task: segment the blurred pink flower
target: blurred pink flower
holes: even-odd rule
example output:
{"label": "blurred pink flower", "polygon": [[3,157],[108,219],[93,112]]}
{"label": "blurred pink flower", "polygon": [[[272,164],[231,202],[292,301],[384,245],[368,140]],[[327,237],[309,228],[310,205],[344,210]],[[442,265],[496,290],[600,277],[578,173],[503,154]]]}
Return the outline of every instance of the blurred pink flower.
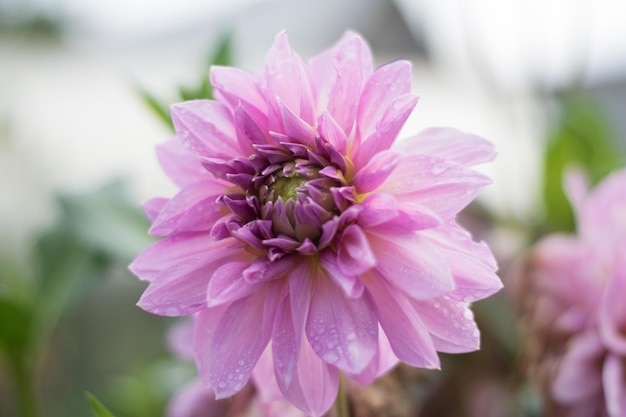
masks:
{"label": "blurred pink flower", "polygon": [[235,394],[245,385],[262,353],[270,346],[277,383],[283,395],[307,414],[319,416],[328,410],[337,394],[339,370],[365,385],[399,361],[418,367],[439,368],[437,351],[455,353],[479,349],[479,333],[468,305],[501,289],[494,259],[486,244],[474,242],[469,234],[454,221],[457,214],[491,181],[468,167],[494,158],[493,145],[476,136],[445,128],[430,129],[393,147],[396,137],[418,100],[411,92],[411,67],[407,61],[396,61],[374,70],[369,47],[359,35],[348,32],[335,46],[305,63],[288,45],[286,33],[279,34],[269,52],[260,76],[234,68],[212,67],[211,75],[216,100],[197,100],[173,105],[172,114],[177,136],[157,149],[160,163],[182,191],[170,199],[158,198],[148,201],[144,208],[153,222],[150,233],[164,238],[141,253],[131,266],[132,271],[150,284],[138,304],[148,312],[173,316],[198,314],[194,351],[201,376],[221,398]]}
{"label": "blurred pink flower", "polygon": [[532,372],[542,385],[546,394],[551,416],[599,416],[622,417],[626,415],[626,375],[624,367],[626,356],[626,305],[623,298],[626,293],[626,184],[626,169],[609,176],[594,191],[587,193],[584,178],[578,173],[569,174],[567,188],[577,216],[578,236],[554,235],[546,237],[535,246],[520,276],[521,296],[524,300],[525,323],[530,336],[528,353]]}

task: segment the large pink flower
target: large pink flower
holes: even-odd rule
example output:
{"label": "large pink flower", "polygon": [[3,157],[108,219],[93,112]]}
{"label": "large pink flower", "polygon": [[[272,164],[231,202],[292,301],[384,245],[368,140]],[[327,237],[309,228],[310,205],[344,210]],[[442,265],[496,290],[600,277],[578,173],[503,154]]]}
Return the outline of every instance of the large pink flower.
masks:
{"label": "large pink flower", "polygon": [[216,99],[185,102],[171,107],[177,136],[157,149],[162,167],[182,190],[171,199],[151,199],[144,208],[153,222],[150,233],[164,238],[141,253],[130,268],[150,284],[138,304],[147,311],[171,316],[198,314],[195,336],[195,355],[201,376],[215,389],[218,399],[235,394],[246,384],[262,352],[270,345],[276,378],[283,395],[310,415],[322,415],[336,397],[339,370],[366,385],[399,360],[418,367],[439,368],[437,351],[457,353],[478,349],[480,336],[468,305],[501,289],[492,255],[485,244],[473,242],[470,235],[455,222],[455,217],[490,180],[468,167],[493,159],[493,145],[476,136],[444,128],[428,130],[391,148],[399,132],[418,100],[411,92],[411,67],[407,61],[397,61],[373,70],[369,47],[361,37],[349,32],[333,47],[306,63],[288,47],[286,33],[279,33],[259,76],[234,68],[214,67],[210,73]]}
{"label": "large pink flower", "polygon": [[533,373],[544,389],[551,416],[620,417],[626,415],[626,305],[623,298],[626,293],[626,185],[626,169],[605,179],[596,189],[588,193],[582,177],[578,174],[568,176],[568,190],[577,215],[578,235],[551,235],[541,240],[532,251],[520,276],[521,294],[524,303],[524,319],[529,336],[528,354]]}

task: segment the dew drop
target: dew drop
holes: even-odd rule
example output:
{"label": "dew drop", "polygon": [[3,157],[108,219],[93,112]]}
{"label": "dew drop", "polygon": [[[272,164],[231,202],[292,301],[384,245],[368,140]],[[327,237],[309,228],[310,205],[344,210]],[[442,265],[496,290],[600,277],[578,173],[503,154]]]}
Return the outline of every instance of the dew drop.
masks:
{"label": "dew drop", "polygon": [[221,388],[225,388],[227,384],[226,381],[219,381],[218,385],[220,389]]}

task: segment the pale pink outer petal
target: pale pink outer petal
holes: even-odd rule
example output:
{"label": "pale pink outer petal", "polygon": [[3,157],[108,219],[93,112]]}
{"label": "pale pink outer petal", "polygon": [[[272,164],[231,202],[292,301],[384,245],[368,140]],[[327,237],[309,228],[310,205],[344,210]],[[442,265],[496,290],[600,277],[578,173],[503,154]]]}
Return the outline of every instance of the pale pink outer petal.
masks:
{"label": "pale pink outer petal", "polygon": [[267,114],[267,106],[266,99],[259,85],[260,81],[258,76],[233,67],[216,66],[212,66],[210,70],[210,75],[211,83],[214,87],[216,91],[220,93],[223,99],[229,106],[232,112],[241,104],[249,112],[251,107],[255,109],[260,113]]}
{"label": "pale pink outer petal", "polygon": [[393,352],[399,360],[413,366],[430,369],[440,369],[440,362],[436,350],[428,331],[423,322],[404,294],[392,286],[381,276],[375,273],[367,273],[364,277],[366,286],[374,301],[379,322],[387,337]]}
{"label": "pale pink outer petal", "polygon": [[378,68],[367,81],[363,89],[359,102],[357,113],[357,142],[359,143],[374,133],[379,127],[379,123],[393,100],[402,95],[410,93],[412,72],[411,65],[408,61],[396,61]]}
{"label": "pale pink outer petal", "polygon": [[277,304],[276,293],[269,284],[246,297],[236,300],[227,307],[217,323],[209,345],[206,361],[208,376],[218,399],[230,396],[241,390],[250,377],[253,369],[262,353],[270,340],[272,323],[274,319],[274,312]]}
{"label": "pale pink outer petal", "polygon": [[434,246],[438,248],[452,272],[456,289],[450,296],[458,300],[467,301],[476,301],[488,297],[501,289],[503,285],[500,279],[496,274],[497,264],[488,246],[483,242],[474,242],[470,234],[454,222],[449,222],[446,226],[435,229],[425,230],[419,233]]}
{"label": "pale pink outer petal", "polygon": [[392,102],[380,121],[373,133],[365,138],[361,138],[362,142],[356,151],[352,151],[354,164],[356,169],[360,169],[377,154],[390,148],[393,144],[409,116],[417,103],[418,97],[412,94],[407,94],[397,98]]}
{"label": "pale pink outer petal", "polygon": [[220,266],[214,271],[208,284],[207,293],[207,306],[213,306],[231,302],[249,295],[257,289],[263,282],[250,283],[243,278],[243,271],[250,266],[250,262],[230,262],[222,261]]}
{"label": "pale pink outer petal", "polygon": [[215,260],[214,252],[231,247],[235,251],[243,251],[243,246],[231,240],[215,241],[205,233],[190,233],[177,235],[162,239],[147,248],[130,264],[129,269],[142,280],[153,281],[166,270],[177,270],[198,268]]}
{"label": "pale pink outer petal", "polygon": [[376,154],[358,171],[353,180],[352,183],[356,188],[358,193],[365,193],[373,191],[386,181],[388,177],[395,168],[400,160],[400,156],[396,151],[386,150]]}
{"label": "pale pink outer petal", "polygon": [[601,394],[601,370],[599,366],[600,361],[605,351],[599,339],[598,335],[591,331],[575,336],[571,341],[568,348],[559,365],[557,374],[552,386],[552,394],[557,401],[567,404],[574,404],[578,402],[584,402],[586,398],[592,398]]}
{"label": "pale pink outer petal", "polygon": [[201,379],[205,385],[211,386],[208,369],[211,344],[217,325],[229,305],[217,305],[219,306],[204,308],[195,315],[195,327],[193,335],[193,346],[195,363]]}
{"label": "pale pink outer petal", "polygon": [[314,281],[317,279],[319,271],[312,263],[305,261],[299,263],[288,276],[289,287],[289,295],[283,298],[277,311],[276,320],[274,324],[272,349],[276,378],[283,391],[288,388],[294,383],[298,384],[297,366],[301,355],[300,348],[302,343],[309,312]]}
{"label": "pale pink outer petal", "polygon": [[373,252],[367,237],[361,228],[357,224],[353,224],[346,227],[342,234],[338,245],[337,260],[337,265],[342,272],[347,275],[356,275],[365,272],[377,264],[377,255]]}
{"label": "pale pink outer petal", "polygon": [[143,207],[144,212],[150,221],[154,221],[158,216],[160,212],[170,199],[162,197],[156,197],[150,199],[142,204],[142,209]]}
{"label": "pale pink outer petal", "polygon": [[451,160],[465,166],[470,166],[490,161],[494,159],[496,155],[495,147],[492,143],[476,135],[464,132],[451,128],[444,128],[438,127],[427,129],[412,137],[404,139],[396,143],[393,149],[404,155],[417,154],[422,154],[445,159]]}
{"label": "pale pink outer petal", "polygon": [[315,147],[315,139],[316,133],[311,125],[310,125],[299,117],[291,110],[286,106],[280,98],[277,98],[277,107],[282,120],[284,131],[285,134],[290,137],[293,142],[300,143],[310,147]]}
{"label": "pale pink outer petal", "polygon": [[444,221],[452,219],[477,196],[481,189],[492,182],[488,177],[452,161],[423,155],[409,155],[402,157],[396,168],[378,191],[395,195],[399,202],[416,202],[437,213]]}
{"label": "pale pink outer petal", "polygon": [[363,385],[369,385],[376,379],[393,368],[398,363],[398,359],[394,353],[387,337],[385,334],[383,329],[379,325],[378,340],[378,348],[373,358],[363,371],[357,374],[347,374],[353,379]]}
{"label": "pale pink outer petal", "polygon": [[281,31],[277,36],[273,45],[267,54],[262,75],[262,81],[266,97],[270,98],[270,107],[269,112],[270,118],[269,129],[274,131],[283,132],[280,120],[280,112],[277,106],[276,98],[280,99],[290,111],[310,125],[315,121],[313,97],[308,71],[303,61],[289,46],[286,33]]}
{"label": "pale pink outer petal", "polygon": [[367,234],[373,251],[376,257],[376,264],[375,269],[389,282],[403,291],[407,296],[420,300],[432,299],[455,290],[455,283],[449,267],[441,252],[422,237],[414,233],[395,234],[391,236],[375,233],[375,229],[370,229]]}
{"label": "pale pink outer petal", "polygon": [[174,136],[174,137],[156,146],[156,154],[159,162],[164,171],[175,184],[182,188],[189,184],[193,183],[212,176],[201,164],[195,155],[193,154],[185,147],[181,138]]}
{"label": "pale pink outer petal", "polygon": [[299,354],[298,362],[295,370],[296,374],[292,380],[289,386],[285,386],[279,377],[278,382],[285,397],[296,406],[310,416],[317,417],[324,415],[331,407],[337,395],[339,378],[337,368],[326,363],[315,353],[306,338],[303,338]]}
{"label": "pale pink outer petal", "polygon": [[372,359],[377,349],[378,337],[377,332],[378,328],[377,321],[372,302],[366,294],[359,298],[347,298],[340,289],[326,277],[320,276],[316,281],[311,300],[309,313],[305,329],[307,337],[316,354],[328,363],[350,373],[360,373]]}
{"label": "pale pink outer petal", "polygon": [[252,378],[261,401],[265,403],[279,400],[284,398],[277,381],[275,374],[272,350],[273,341],[269,343],[269,344],[261,355],[253,371]]}
{"label": "pale pink outer petal", "polygon": [[357,223],[366,230],[392,220],[397,220],[398,216],[398,204],[395,198],[389,194],[379,193],[373,193],[364,199],[360,206],[361,209],[359,215]]}
{"label": "pale pink outer petal", "polygon": [[167,408],[166,413],[166,417],[219,417],[224,416],[227,411],[228,405],[227,403],[216,401],[214,393],[210,386],[203,384],[198,378],[183,386],[176,391]]}
{"label": "pale pink outer petal", "polygon": [[333,281],[333,282],[343,290],[345,295],[350,298],[358,298],[363,294],[364,288],[363,282],[359,276],[355,274],[346,274],[338,267],[336,254],[331,250],[325,250],[320,255],[320,264],[326,273]]}
{"label": "pale pink outer petal", "polygon": [[469,308],[468,304],[451,299],[447,295],[433,300],[423,301],[411,300],[412,304],[430,333],[434,344],[437,351],[449,353],[462,353],[474,351],[480,349],[480,334],[472,312]]}
{"label": "pale pink outer petal", "polygon": [[345,135],[349,135],[354,125],[359,97],[365,82],[371,74],[373,69],[371,52],[366,42],[357,33],[347,31],[337,44],[329,50],[313,58],[310,64],[315,85],[319,87],[317,92],[319,108],[327,109],[341,128]]}
{"label": "pale pink outer petal", "polygon": [[626,413],[626,381],[625,383],[626,370],[624,366],[624,360],[623,356],[609,353],[604,361],[602,372],[602,383],[604,390],[604,398],[609,417],[623,417]]}
{"label": "pale pink outer petal", "polygon": [[325,110],[318,119],[318,125],[317,127],[319,135],[329,143],[334,146],[336,150],[343,153],[345,151],[347,142],[347,137],[345,133],[331,115]]}
{"label": "pale pink outer petal", "polygon": [[207,178],[182,188],[164,207],[154,221],[149,231],[153,236],[166,236],[176,233],[209,230],[218,219],[224,215],[221,209],[222,205],[215,200],[224,192],[227,186],[222,181],[211,178]]}
{"label": "pale pink outer petal", "polygon": [[209,100],[194,100],[171,105],[172,120],[178,136],[182,141],[187,149],[197,156],[208,158],[229,159],[243,154],[241,149],[236,139],[236,132],[232,113],[224,104]]}

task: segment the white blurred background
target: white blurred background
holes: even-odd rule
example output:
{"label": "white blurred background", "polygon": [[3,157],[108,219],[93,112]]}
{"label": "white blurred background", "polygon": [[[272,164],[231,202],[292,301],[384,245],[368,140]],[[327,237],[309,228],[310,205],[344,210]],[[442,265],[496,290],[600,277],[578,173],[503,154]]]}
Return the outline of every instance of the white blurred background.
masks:
{"label": "white blurred background", "polygon": [[52,219],[52,192],[86,190],[117,176],[129,179],[137,203],[153,195],[170,195],[174,190],[156,164],[152,146],[168,138],[169,132],[138,97],[139,85],[165,101],[173,99],[178,86],[195,82],[221,33],[232,32],[235,64],[251,71],[258,71],[276,33],[286,28],[293,48],[306,58],[332,44],[349,27],[362,33],[371,43],[378,64],[402,57],[414,62],[414,90],[422,97],[403,135],[434,125],[451,126],[477,133],[496,143],[500,153],[495,165],[485,168],[495,181],[482,198],[490,208],[519,219],[531,216],[538,203],[538,187],[545,116],[536,92],[556,90],[578,82],[602,96],[616,124],[621,123],[626,91],[626,3],[618,0],[333,0],[181,0],[173,1],[127,0],[121,3],[105,0],[0,0],[0,233],[11,241],[2,250],[15,250],[25,244],[31,231]]}

